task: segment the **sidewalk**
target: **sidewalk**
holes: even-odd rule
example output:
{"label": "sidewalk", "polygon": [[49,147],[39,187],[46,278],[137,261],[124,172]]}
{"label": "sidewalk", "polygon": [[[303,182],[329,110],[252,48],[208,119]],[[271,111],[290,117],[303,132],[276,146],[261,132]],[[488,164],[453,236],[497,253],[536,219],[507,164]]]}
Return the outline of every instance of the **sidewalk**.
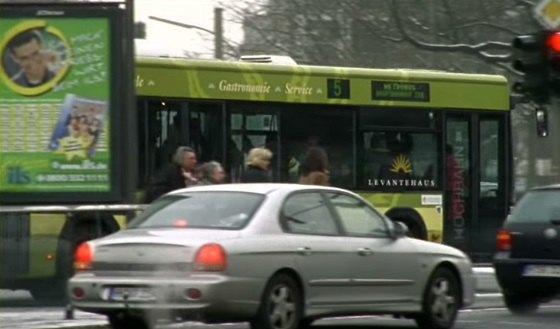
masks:
{"label": "sidewalk", "polygon": [[495,277],[494,270],[490,265],[486,266],[482,266],[472,267],[476,275],[477,281],[476,294],[490,293],[502,293]]}

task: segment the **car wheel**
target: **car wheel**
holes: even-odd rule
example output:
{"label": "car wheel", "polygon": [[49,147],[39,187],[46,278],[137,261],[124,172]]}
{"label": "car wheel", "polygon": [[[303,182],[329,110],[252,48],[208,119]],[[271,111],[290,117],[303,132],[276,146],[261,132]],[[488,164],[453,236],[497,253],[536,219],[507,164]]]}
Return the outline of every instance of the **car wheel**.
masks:
{"label": "car wheel", "polygon": [[535,312],[539,307],[539,301],[537,298],[531,297],[524,295],[512,293],[504,293],[503,296],[505,304],[509,311],[513,314],[521,315],[525,314],[529,314]]}
{"label": "car wheel", "polygon": [[443,268],[438,268],[432,275],[424,292],[422,304],[422,313],[415,317],[416,322],[419,327],[423,329],[448,329],[452,327],[455,321],[459,308],[461,296],[457,277],[449,269]]}
{"label": "car wheel", "polygon": [[137,316],[126,314],[121,313],[117,314],[112,314],[108,315],[108,321],[112,329],[150,329],[150,325],[144,318]]}
{"label": "car wheel", "polygon": [[293,278],[285,274],[280,274],[273,277],[267,285],[264,291],[259,309],[256,316],[250,323],[252,329],[297,329],[301,321],[302,307],[302,300],[301,293],[296,283]]}

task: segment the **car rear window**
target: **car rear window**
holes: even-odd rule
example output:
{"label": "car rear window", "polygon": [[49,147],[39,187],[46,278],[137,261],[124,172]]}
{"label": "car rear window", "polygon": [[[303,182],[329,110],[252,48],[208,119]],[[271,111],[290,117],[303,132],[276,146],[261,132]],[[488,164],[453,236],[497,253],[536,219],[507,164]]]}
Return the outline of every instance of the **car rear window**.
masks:
{"label": "car rear window", "polygon": [[233,229],[239,229],[245,226],[264,199],[263,195],[253,193],[235,192],[193,192],[193,193],[178,195],[171,195],[158,199],[147,208],[141,215],[131,222],[128,228],[134,229],[139,228],[173,227],[194,228]]}
{"label": "car rear window", "polygon": [[560,220],[560,190],[534,190],[536,191],[531,191],[524,195],[514,208],[512,212],[509,220],[513,222],[543,223],[555,220]]}

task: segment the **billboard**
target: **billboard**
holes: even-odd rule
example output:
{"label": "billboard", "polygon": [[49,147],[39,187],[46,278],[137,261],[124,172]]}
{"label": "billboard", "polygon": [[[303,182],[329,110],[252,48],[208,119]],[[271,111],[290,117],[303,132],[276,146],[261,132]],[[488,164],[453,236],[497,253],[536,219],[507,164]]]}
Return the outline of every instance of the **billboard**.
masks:
{"label": "billboard", "polygon": [[128,74],[121,65],[124,58],[123,41],[123,10],[117,6],[105,5],[101,7],[83,6],[50,7],[46,10],[29,7],[5,7],[0,13],[0,100],[0,199],[5,200],[34,202],[47,201],[76,202],[118,199],[121,187],[117,172],[120,156],[121,133],[117,127],[124,129],[120,121],[123,116],[116,113],[126,105],[126,91],[119,95]]}

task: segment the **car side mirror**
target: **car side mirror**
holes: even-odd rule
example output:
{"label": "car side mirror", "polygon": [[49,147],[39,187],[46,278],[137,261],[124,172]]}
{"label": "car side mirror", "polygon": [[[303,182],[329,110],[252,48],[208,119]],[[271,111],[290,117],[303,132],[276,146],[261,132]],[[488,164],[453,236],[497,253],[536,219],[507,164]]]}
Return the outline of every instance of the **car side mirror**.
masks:
{"label": "car side mirror", "polygon": [[396,239],[400,238],[405,237],[407,236],[409,232],[408,227],[407,225],[399,221],[393,221],[393,227],[392,231],[393,233],[393,237]]}

